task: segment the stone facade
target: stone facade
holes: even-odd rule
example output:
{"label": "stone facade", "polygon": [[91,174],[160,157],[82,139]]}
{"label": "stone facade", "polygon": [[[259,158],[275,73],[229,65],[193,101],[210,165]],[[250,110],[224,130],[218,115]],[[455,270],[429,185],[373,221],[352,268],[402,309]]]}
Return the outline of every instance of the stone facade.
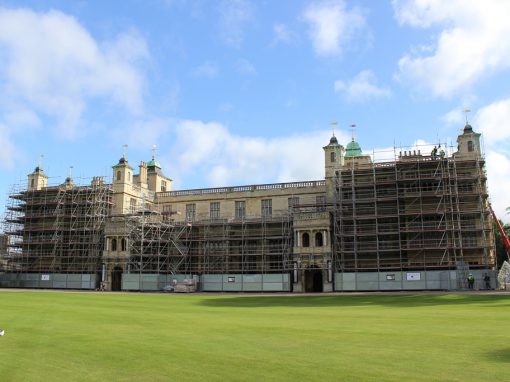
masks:
{"label": "stone facade", "polygon": [[[27,191],[10,197],[24,201],[22,207],[14,205],[12,221],[22,225],[11,232],[18,239],[18,248],[26,252],[24,258],[47,257],[38,263],[44,272],[62,272],[63,268],[53,269],[58,251],[52,249],[53,241],[42,244],[30,244],[30,237],[59,237],[58,223],[65,232],[74,200],[81,200],[81,211],[90,212],[86,203],[101,200],[103,210],[107,204],[109,213],[98,218],[100,240],[92,234],[76,236],[76,240],[95,240],[94,245],[101,243],[103,249],[85,266],[82,259],[76,274],[86,269],[104,289],[144,289],[143,282],[155,289],[181,275],[203,278],[203,290],[256,290],[328,291],[339,290],[340,283],[347,285],[357,272],[384,272],[403,272],[415,270],[455,271],[467,264],[480,269],[491,269],[494,265],[493,243],[490,217],[487,212],[484,161],[480,151],[479,135],[468,124],[458,139],[458,151],[446,155],[439,146],[431,153],[401,152],[391,161],[375,164],[371,156],[362,154],[361,148],[353,139],[345,150],[334,135],[324,149],[324,180],[172,191],[172,179],[164,175],[154,156],[150,162],[139,162],[137,174],[124,155],[113,168],[112,183],[106,190],[100,178],[95,178],[89,188],[102,186],[100,194],[85,190],[80,192],[88,198],[65,197],[59,207],[58,196],[66,192],[71,195],[77,188],[70,177],[59,187],[48,187],[46,176],[39,165],[28,177]],[[50,209],[63,217],[44,217],[48,234],[36,231],[39,211],[30,216],[30,204],[37,206],[46,194],[53,194]],[[72,223],[85,232],[92,232],[85,218]],[[77,247],[65,242],[63,246],[80,257]],[[16,267],[28,272],[35,271],[28,262]],[[72,272],[72,259],[67,258],[65,271]],[[46,249],[38,254],[38,248]]]}

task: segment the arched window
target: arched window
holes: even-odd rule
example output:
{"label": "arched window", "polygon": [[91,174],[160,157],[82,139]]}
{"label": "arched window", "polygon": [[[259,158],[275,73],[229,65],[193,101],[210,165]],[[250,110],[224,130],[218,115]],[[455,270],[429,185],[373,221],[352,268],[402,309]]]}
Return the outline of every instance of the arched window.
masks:
{"label": "arched window", "polygon": [[121,179],[121,171],[119,171],[121,170],[117,171],[117,181],[120,181]]}
{"label": "arched window", "polygon": [[315,235],[315,246],[318,247],[322,247],[323,245],[323,236],[321,232],[317,232]]}
{"label": "arched window", "polygon": [[131,174],[132,173],[128,172],[128,181],[131,181]]}
{"label": "arched window", "polygon": [[117,241],[114,237],[111,241],[111,250],[113,251],[117,251]]}
{"label": "arched window", "polygon": [[469,141],[467,142],[468,146],[468,152],[473,152],[474,150],[474,146],[472,141]]}
{"label": "arched window", "polygon": [[335,152],[331,152],[330,155],[330,160],[331,162],[335,162],[336,160],[336,154]]}
{"label": "arched window", "polygon": [[127,243],[126,244],[126,239],[124,238],[122,239],[121,240],[121,251],[124,251],[122,252],[126,251]]}
{"label": "arched window", "polygon": [[309,234],[305,232],[302,236],[302,246],[305,247],[309,247],[310,245],[310,239]]}

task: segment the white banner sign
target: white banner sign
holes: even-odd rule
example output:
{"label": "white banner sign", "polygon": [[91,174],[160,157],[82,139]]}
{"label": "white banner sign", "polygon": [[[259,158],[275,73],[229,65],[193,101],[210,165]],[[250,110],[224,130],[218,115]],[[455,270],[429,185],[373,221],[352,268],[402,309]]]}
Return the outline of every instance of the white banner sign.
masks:
{"label": "white banner sign", "polygon": [[415,273],[407,273],[406,276],[407,281],[420,281],[421,277],[421,273],[417,272]]}

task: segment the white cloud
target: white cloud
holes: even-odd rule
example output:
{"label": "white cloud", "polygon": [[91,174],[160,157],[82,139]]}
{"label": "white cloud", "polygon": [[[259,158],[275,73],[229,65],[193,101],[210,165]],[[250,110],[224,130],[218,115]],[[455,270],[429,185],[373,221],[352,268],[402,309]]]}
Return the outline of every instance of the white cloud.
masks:
{"label": "white cloud", "polygon": [[40,127],[41,125],[41,121],[37,114],[33,111],[27,108],[22,105],[12,105],[11,109],[8,107],[4,108],[4,116],[5,124],[16,130],[16,132],[20,132],[24,130]]}
{"label": "white cloud", "polygon": [[[323,131],[286,137],[269,138],[251,137],[244,137],[233,134],[224,126],[218,123],[207,123],[200,121],[183,120],[177,124],[175,144],[171,150],[173,158],[177,158],[171,167],[177,170],[177,174],[171,174],[176,179],[193,176],[202,175],[208,186],[218,186],[272,182],[276,181],[281,182],[317,179],[324,178],[323,147],[329,142],[330,131]],[[348,138],[341,134],[338,139],[345,142]]]}
{"label": "white cloud", "polygon": [[347,9],[346,5],[344,0],[327,0],[323,1],[314,2],[307,6],[303,13],[303,20],[309,24],[309,35],[312,41],[316,53],[321,56],[336,56],[340,55],[346,46],[359,32],[365,28],[366,22],[365,17],[361,11],[357,8]]}
{"label": "white cloud", "polygon": [[442,119],[445,124],[452,126],[461,126],[463,121],[465,120],[465,117],[461,108],[454,108],[441,117],[443,118]]}
{"label": "white cloud", "polygon": [[235,68],[237,72],[243,75],[256,75],[257,71],[254,65],[249,61],[245,59],[238,59],[235,64]]}
{"label": "white cloud", "polygon": [[217,63],[215,62],[210,61],[206,61],[206,62],[193,69],[192,73],[194,74],[192,75],[199,77],[214,78],[218,76],[219,72],[219,67]]}
{"label": "white cloud", "polygon": [[223,41],[228,45],[238,48],[243,44],[246,24],[252,20],[254,13],[254,7],[248,0],[222,0],[219,6],[220,20],[220,30]]}
{"label": "white cloud", "polygon": [[[370,155],[370,156],[374,162],[391,162],[400,156],[406,156],[418,154],[427,155],[431,152],[433,148],[438,146],[438,143],[431,143],[423,139],[416,139],[412,145],[407,145],[405,146],[400,143],[400,147],[395,141],[395,146],[374,148],[374,149],[370,151],[364,150],[363,153],[365,155]],[[447,148],[446,147],[445,152],[447,155],[451,155],[452,151]]]}
{"label": "white cloud", "polygon": [[396,17],[400,24],[420,28],[441,27],[437,38],[432,45],[424,46],[415,53],[408,53],[399,60],[399,76],[401,80],[411,82],[420,88],[429,90],[436,96],[447,97],[460,94],[468,89],[482,78],[504,69],[510,68],[510,24],[507,19],[510,12],[510,2],[498,0],[470,1],[460,0],[439,1],[434,0],[395,0],[393,4]]}
{"label": "white cloud", "polygon": [[117,129],[114,133],[115,136],[124,135],[125,141],[129,146],[137,148],[149,148],[161,141],[162,136],[168,133],[171,133],[173,124],[171,119],[159,118],[147,118],[136,121],[126,129]]}
{"label": "white cloud", "polygon": [[292,44],[296,42],[297,40],[297,35],[284,24],[275,24],[273,27],[273,31],[274,35],[272,43],[272,45],[276,45],[281,43],[284,44]]}
{"label": "white cloud", "polygon": [[90,34],[75,18],[58,11],[39,13],[26,9],[10,9],[0,8],[0,48],[2,52],[0,67],[1,99],[29,108],[39,115],[55,118],[60,133],[66,136],[72,136],[76,134],[89,99],[96,97],[104,97],[123,107],[134,115],[143,112],[143,99],[144,76],[139,64],[149,56],[145,42],[136,32],[128,32],[120,35],[111,41],[96,41]]}
{"label": "white cloud", "polygon": [[497,101],[479,109],[474,118],[473,123],[474,128],[482,133],[484,138],[487,167],[489,190],[493,207],[498,217],[506,222],[510,222],[510,216],[506,214],[505,209],[510,206],[510,130],[507,126],[510,116],[510,99],[506,99]]}
{"label": "white cloud", "polygon": [[376,98],[383,98],[391,96],[391,90],[386,87],[378,87],[376,78],[372,71],[364,70],[359,73],[352,79],[346,82],[339,80],[335,81],[334,86],[335,92],[339,92],[344,94],[347,100],[354,102],[361,102]]}
{"label": "white cloud", "polygon": [[510,224],[510,217],[507,213],[506,208],[510,207],[510,198],[509,194],[510,186],[510,156],[489,149],[486,153],[487,171],[488,175],[489,193],[492,205],[493,208],[498,218]]}
{"label": "white cloud", "polygon": [[510,119],[510,98],[504,100],[498,101],[488,105],[478,110],[475,117],[476,126],[478,126],[483,134],[486,143],[489,145],[499,146],[500,150],[506,144],[508,148],[507,151],[510,150],[510,129],[508,126]]}

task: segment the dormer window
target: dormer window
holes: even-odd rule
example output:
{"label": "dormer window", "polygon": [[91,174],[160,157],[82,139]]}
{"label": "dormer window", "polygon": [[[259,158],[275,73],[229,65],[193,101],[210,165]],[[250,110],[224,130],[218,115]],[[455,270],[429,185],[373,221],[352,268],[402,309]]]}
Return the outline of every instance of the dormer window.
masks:
{"label": "dormer window", "polygon": [[474,150],[474,148],[473,141],[468,141],[467,144],[468,148],[468,152],[473,152]]}

